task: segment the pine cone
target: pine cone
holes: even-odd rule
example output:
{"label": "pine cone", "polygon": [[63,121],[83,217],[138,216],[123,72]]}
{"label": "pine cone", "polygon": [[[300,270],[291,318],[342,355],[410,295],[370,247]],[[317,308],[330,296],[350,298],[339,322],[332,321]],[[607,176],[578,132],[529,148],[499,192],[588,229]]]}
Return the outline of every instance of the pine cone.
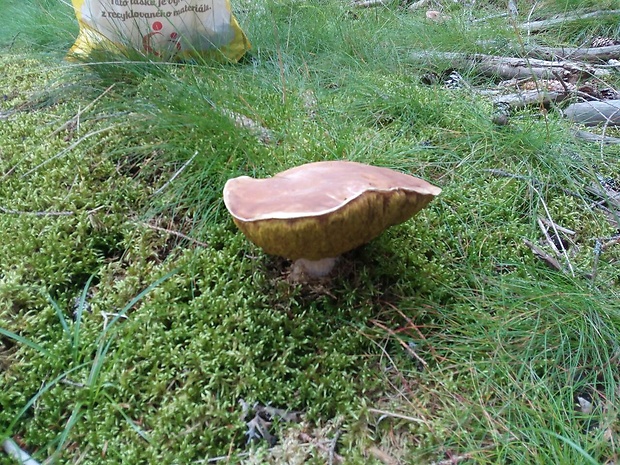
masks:
{"label": "pine cone", "polygon": [[620,41],[614,39],[609,37],[605,37],[600,36],[593,38],[591,45],[592,48],[604,47],[608,46],[619,45]]}
{"label": "pine cone", "polygon": [[521,90],[527,91],[530,90],[543,90],[553,92],[560,92],[573,91],[575,88],[574,84],[564,82],[564,84],[558,80],[540,79],[536,81],[533,80],[524,82],[519,86]]}
{"label": "pine cone", "polygon": [[463,87],[465,82],[464,78],[454,69],[444,81],[444,86],[449,89],[459,89]]}

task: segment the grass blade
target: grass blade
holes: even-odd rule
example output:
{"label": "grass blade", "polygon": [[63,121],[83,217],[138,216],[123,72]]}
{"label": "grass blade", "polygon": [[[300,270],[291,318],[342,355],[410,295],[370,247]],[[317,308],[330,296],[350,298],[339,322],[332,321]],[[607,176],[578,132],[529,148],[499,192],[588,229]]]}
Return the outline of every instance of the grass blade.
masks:
{"label": "grass blade", "polygon": [[0,334],[32,348],[36,350],[44,355],[49,356],[49,352],[38,344],[15,333],[0,327]]}
{"label": "grass blade", "polygon": [[62,310],[59,306],[57,302],[48,294],[47,299],[54,309],[57,316],[60,322],[64,332],[69,339],[71,339],[71,332],[69,328],[65,317]]}
{"label": "grass blade", "polygon": [[86,302],[86,297],[91,283],[94,278],[94,274],[90,276],[90,277],[84,286],[78,302],[75,317],[75,323],[73,332],[72,345],[74,359],[77,357],[79,345],[81,322],[82,317]]}

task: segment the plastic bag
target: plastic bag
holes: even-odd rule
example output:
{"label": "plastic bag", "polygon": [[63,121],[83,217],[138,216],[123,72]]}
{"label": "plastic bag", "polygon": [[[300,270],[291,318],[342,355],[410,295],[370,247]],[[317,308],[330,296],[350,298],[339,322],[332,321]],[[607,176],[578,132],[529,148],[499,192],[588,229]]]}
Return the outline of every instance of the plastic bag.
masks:
{"label": "plastic bag", "polygon": [[87,56],[96,51],[116,51],[127,52],[136,50],[146,55],[155,56],[165,60],[184,59],[195,57],[213,57],[227,60],[238,61],[249,48],[250,44],[231,11],[230,0],[72,0],[73,5],[80,28],[80,33],[70,52],[70,57]]}

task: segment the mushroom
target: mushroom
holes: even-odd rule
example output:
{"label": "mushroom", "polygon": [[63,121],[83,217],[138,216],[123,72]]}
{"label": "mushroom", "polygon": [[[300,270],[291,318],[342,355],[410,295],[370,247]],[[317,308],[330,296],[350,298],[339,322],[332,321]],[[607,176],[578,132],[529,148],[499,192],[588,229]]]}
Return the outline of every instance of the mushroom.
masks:
{"label": "mushroom", "polygon": [[421,179],[394,170],[348,161],[326,161],[306,164],[284,171],[270,178],[259,179],[243,176],[227,180],[223,193],[224,202],[235,223],[250,241],[262,248],[267,253],[293,260],[293,276],[319,277],[329,274],[340,255],[372,240],[389,227],[406,221],[427,205],[442,190]]}

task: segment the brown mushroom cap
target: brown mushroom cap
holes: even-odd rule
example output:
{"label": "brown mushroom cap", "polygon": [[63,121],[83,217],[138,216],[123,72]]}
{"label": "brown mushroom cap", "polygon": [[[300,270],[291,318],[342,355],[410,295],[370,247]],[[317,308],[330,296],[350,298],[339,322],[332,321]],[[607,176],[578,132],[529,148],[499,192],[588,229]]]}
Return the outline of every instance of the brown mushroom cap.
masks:
{"label": "brown mushroom cap", "polygon": [[425,207],[442,190],[425,181],[394,170],[346,161],[327,161],[307,164],[284,171],[270,178],[259,179],[243,176],[228,180],[224,188],[224,202],[239,229],[254,243],[264,249],[266,253],[280,256],[293,260],[299,259],[318,260],[329,257],[336,257],[373,239],[390,226],[404,222]]}

